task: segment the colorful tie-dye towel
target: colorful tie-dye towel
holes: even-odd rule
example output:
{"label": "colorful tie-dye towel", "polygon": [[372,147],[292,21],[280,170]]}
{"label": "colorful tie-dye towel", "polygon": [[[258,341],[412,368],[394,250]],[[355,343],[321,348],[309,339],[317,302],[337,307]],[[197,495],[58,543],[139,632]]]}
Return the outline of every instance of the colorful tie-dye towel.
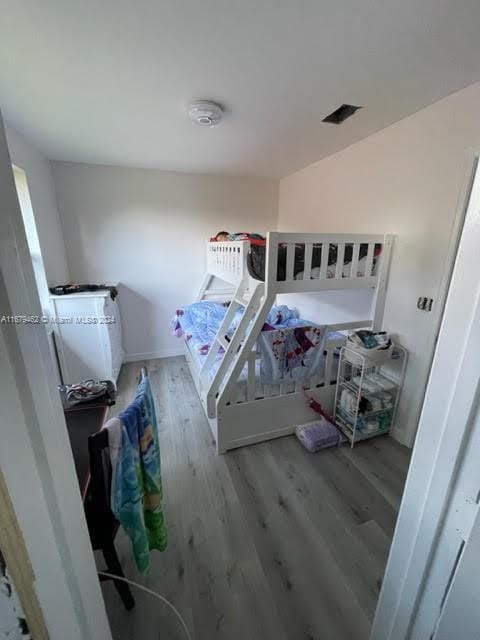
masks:
{"label": "colorful tie-dye towel", "polygon": [[[110,443],[113,472],[111,504],[113,513],[122,525],[131,539],[137,567],[143,574],[148,571],[150,564],[150,550],[155,549],[162,551],[167,547],[167,536],[166,525],[162,507],[162,485],[157,423],[153,398],[148,377],[145,377],[139,385],[135,399],[119,416],[122,435],[115,437],[113,429],[109,439]],[[111,421],[113,427],[116,421]]]}

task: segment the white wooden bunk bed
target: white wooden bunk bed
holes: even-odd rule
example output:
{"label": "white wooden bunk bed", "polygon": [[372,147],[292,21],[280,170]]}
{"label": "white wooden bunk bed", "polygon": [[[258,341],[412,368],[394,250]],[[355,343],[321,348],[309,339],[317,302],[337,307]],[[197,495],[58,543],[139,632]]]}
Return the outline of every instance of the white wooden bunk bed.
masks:
{"label": "white wooden bunk bed", "polygon": [[[207,355],[201,362],[192,351],[186,339],[184,350],[190,370],[216,442],[218,454],[230,449],[293,433],[295,426],[313,420],[314,415],[308,405],[304,392],[322,404],[326,411],[333,412],[336,380],[336,350],[345,343],[346,337],[327,338],[324,347],[323,373],[306,380],[269,385],[260,385],[256,367],[257,357],[256,341],[278,293],[311,293],[331,290],[374,289],[371,317],[327,327],[331,331],[343,331],[361,328],[381,329],[393,236],[386,235],[313,234],[269,232],[267,236],[264,282],[252,278],[247,267],[248,241],[211,242],[207,243],[207,272],[196,301],[229,301],[230,305]],[[287,245],[283,279],[277,279],[279,245]],[[244,306],[244,312],[230,340],[224,338],[235,314]],[[295,248],[300,246],[304,256],[303,272],[294,274]],[[311,268],[313,247],[322,246],[321,264],[315,269]],[[337,255],[336,265],[327,265],[330,246],[334,244]],[[359,270],[359,254],[361,245],[368,247]],[[345,246],[351,250],[351,262],[344,264]],[[229,286],[219,290],[217,278]],[[381,244],[381,252],[374,260],[375,250]]]}

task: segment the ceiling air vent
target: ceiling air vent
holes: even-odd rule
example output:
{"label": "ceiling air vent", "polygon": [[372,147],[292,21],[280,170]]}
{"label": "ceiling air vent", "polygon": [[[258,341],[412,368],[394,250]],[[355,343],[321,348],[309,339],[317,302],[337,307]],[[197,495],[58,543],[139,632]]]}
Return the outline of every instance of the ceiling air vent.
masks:
{"label": "ceiling air vent", "polygon": [[337,124],[338,125],[342,123],[348,118],[353,115],[357,111],[363,107],[347,104],[343,104],[323,119],[322,122]]}

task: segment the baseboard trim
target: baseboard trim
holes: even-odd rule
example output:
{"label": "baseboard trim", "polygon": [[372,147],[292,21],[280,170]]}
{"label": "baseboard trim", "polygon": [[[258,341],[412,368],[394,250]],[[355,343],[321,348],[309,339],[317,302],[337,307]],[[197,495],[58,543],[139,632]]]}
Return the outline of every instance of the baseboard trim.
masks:
{"label": "baseboard trim", "polygon": [[389,434],[393,439],[394,439],[400,444],[410,449],[413,449],[407,441],[406,435],[404,430],[400,428],[396,428],[395,425],[391,430]]}
{"label": "baseboard trim", "polygon": [[163,349],[149,352],[126,354],[124,358],[124,363],[133,362],[163,358],[172,357],[176,356],[183,355],[183,347],[181,346],[177,348]]}

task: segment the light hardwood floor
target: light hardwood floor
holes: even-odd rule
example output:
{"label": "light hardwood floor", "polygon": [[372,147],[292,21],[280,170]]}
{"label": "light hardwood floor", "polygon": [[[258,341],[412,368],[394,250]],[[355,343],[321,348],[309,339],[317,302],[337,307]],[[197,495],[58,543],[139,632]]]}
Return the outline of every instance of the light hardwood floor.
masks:
{"label": "light hardwood floor", "polygon": [[[169,528],[169,547],[164,553],[152,552],[152,569],[148,578],[141,578],[135,569],[128,541],[121,532],[117,537],[117,546],[126,575],[163,594],[180,610],[195,640],[364,640],[368,637],[409,462],[409,451],[386,436],[362,443],[352,450],[347,447],[333,448],[312,455],[305,451],[293,435],[216,456],[212,436],[183,357],[151,361],[147,364],[156,401],[160,436],[165,509]],[[185,636],[173,614],[156,599],[135,591],[136,607],[131,613],[125,612],[111,582],[102,584],[114,640],[179,640]],[[120,377],[117,411],[127,404],[134,390],[142,362],[124,365]]]}

